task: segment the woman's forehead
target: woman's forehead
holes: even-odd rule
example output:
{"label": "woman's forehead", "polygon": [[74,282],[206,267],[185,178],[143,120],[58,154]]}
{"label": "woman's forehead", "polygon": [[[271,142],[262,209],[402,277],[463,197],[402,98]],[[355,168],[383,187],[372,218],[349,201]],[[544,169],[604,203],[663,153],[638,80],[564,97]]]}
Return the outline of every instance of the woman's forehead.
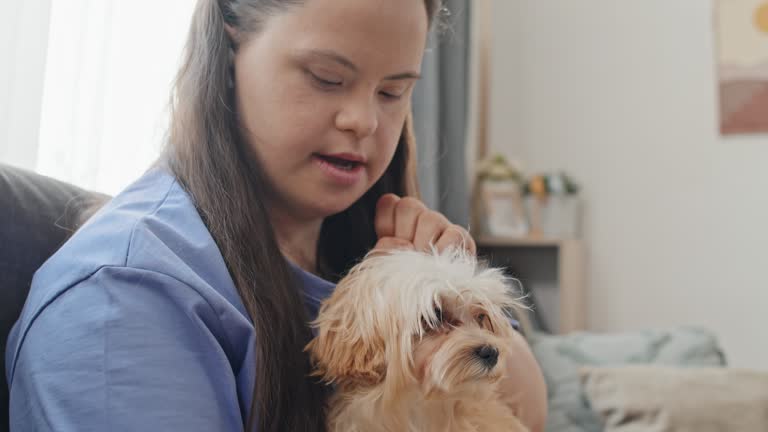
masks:
{"label": "woman's forehead", "polygon": [[273,33],[272,41],[290,52],[313,51],[333,52],[347,59],[361,69],[374,69],[394,73],[420,68],[428,30],[428,22],[425,4],[423,0],[307,0],[303,4],[271,19],[264,31]]}

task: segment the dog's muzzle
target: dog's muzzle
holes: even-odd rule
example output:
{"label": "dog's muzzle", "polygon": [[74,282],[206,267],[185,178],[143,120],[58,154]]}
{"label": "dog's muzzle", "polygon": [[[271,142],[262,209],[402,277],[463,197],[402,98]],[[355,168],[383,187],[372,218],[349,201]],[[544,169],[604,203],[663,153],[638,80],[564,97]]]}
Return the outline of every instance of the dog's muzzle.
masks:
{"label": "dog's muzzle", "polygon": [[499,354],[498,350],[494,347],[489,345],[484,345],[475,349],[475,356],[489,369],[493,368],[497,363]]}

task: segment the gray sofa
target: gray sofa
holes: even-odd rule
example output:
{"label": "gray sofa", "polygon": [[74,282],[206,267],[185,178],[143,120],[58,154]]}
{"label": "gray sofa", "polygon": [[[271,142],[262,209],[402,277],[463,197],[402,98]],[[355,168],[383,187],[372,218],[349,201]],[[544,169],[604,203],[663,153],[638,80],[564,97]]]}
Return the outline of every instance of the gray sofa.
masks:
{"label": "gray sofa", "polygon": [[2,372],[0,380],[0,432],[8,430],[8,395],[5,371],[5,350],[8,333],[19,315],[29,290],[33,274],[63,243],[82,221],[84,212],[88,212],[108,197],[93,193],[62,182],[11,166],[0,164],[0,355],[0,368]]}

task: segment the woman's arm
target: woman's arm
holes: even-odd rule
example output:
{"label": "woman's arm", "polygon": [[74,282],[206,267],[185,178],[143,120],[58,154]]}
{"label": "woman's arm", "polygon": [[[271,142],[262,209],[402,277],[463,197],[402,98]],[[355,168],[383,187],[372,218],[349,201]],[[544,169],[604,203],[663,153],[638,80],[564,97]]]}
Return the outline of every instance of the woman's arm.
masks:
{"label": "woman's arm", "polygon": [[523,336],[515,331],[509,346],[511,355],[507,358],[505,366],[506,370],[506,375],[501,384],[503,391],[502,398],[514,411],[523,424],[529,428],[531,432],[543,432],[545,427],[547,412],[547,392],[545,382],[540,368]]}
{"label": "woman's arm", "polygon": [[171,277],[154,272],[123,267],[104,267],[87,279],[68,289],[46,306],[26,330],[21,329],[22,341],[13,359],[10,387],[10,417],[12,431],[54,430],[59,431],[119,431],[123,430],[192,431],[219,431],[242,430],[243,426],[232,369],[217,336],[222,334],[218,316],[196,291]]}

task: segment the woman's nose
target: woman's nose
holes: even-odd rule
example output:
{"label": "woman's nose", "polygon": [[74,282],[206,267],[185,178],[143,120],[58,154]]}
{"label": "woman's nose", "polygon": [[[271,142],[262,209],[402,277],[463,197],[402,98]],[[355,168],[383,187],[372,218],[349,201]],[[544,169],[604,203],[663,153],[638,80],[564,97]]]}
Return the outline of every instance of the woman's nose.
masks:
{"label": "woman's nose", "polygon": [[358,140],[365,138],[374,134],[378,127],[378,112],[375,99],[368,96],[359,96],[354,98],[350,98],[343,106],[336,116],[336,127],[340,130],[353,133]]}

